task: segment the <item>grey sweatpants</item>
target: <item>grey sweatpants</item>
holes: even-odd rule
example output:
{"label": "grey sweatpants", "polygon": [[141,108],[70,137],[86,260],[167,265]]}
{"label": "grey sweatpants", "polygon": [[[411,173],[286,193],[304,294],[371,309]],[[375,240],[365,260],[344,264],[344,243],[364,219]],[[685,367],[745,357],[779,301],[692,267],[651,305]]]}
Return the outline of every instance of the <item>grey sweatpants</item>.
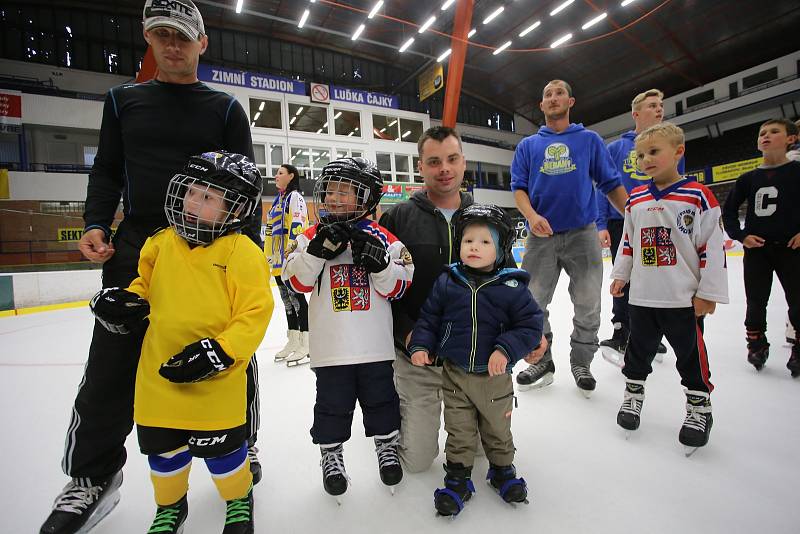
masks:
{"label": "grey sweatpants", "polygon": [[[556,234],[543,238],[531,235],[526,239],[522,268],[532,276],[529,287],[537,303],[544,311],[544,334],[552,333],[549,317],[548,307],[551,302],[562,268],[570,278],[568,289],[574,310],[570,360],[572,364],[589,366],[598,348],[598,331],[600,324],[600,314],[601,292],[603,272],[602,253],[598,238],[596,227],[593,223],[584,227]],[[549,348],[542,361],[552,360],[552,355]]]}

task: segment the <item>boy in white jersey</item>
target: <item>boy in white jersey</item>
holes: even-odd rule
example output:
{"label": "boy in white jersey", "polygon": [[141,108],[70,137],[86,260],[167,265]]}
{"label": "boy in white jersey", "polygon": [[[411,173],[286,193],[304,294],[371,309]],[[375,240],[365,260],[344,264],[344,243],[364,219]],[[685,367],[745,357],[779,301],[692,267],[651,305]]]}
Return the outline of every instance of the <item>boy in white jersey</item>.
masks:
{"label": "boy in white jersey", "polygon": [[652,371],[651,365],[663,334],[675,350],[681,382],[687,391],[686,417],[678,438],[687,447],[687,455],[708,442],[712,421],[710,394],[713,389],[703,335],[703,316],[714,312],[716,303],[728,303],[727,276],[719,204],[709,188],[681,176],[676,168],[685,151],[683,131],[672,123],[662,123],[648,128],[637,136],[635,145],[639,169],[653,179],[650,183],[633,189],[626,205],[623,235],[612,274],[611,295],[619,298],[626,283],[630,283],[629,293],[631,334],[625,355],[623,373],[627,379],[623,403],[617,418],[617,423],[629,432],[638,428],[643,401],[645,380]]}

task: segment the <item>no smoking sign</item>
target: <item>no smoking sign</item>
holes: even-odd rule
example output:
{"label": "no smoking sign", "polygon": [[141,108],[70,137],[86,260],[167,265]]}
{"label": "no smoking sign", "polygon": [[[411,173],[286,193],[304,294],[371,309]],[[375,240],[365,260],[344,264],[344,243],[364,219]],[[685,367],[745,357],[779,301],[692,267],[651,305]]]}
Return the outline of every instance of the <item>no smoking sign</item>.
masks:
{"label": "no smoking sign", "polygon": [[330,102],[330,97],[329,86],[324,84],[311,83],[310,92],[310,97],[312,102],[316,102],[320,103],[329,104]]}

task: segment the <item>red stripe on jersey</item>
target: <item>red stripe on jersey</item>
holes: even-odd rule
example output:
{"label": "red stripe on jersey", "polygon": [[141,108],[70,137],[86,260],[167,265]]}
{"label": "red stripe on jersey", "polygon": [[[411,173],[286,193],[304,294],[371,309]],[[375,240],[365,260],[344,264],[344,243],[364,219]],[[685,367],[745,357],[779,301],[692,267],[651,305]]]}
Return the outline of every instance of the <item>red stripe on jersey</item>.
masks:
{"label": "red stripe on jersey", "polygon": [[288,282],[296,292],[309,293],[313,290],[313,286],[306,286],[299,282],[296,276],[291,276]]}
{"label": "red stripe on jersey", "polygon": [[671,193],[662,198],[662,200],[678,201],[688,203],[702,209],[702,200],[698,197],[687,195],[682,195],[678,193]]}
{"label": "red stripe on jersey", "polygon": [[377,291],[375,292],[387,299],[396,298],[404,292],[406,288],[406,282],[403,280],[397,280],[395,286],[391,291],[384,295]]}
{"label": "red stripe on jersey", "polygon": [[650,194],[646,194],[648,195],[643,195],[634,199],[631,196],[631,200],[629,202],[630,207],[631,207],[640,203],[648,201],[654,200],[654,197]]}
{"label": "red stripe on jersey", "polygon": [[712,209],[720,205],[719,204],[718,201],[712,191],[706,186],[697,182],[688,182],[681,187],[681,189],[694,189],[699,191],[704,197],[710,209]]}

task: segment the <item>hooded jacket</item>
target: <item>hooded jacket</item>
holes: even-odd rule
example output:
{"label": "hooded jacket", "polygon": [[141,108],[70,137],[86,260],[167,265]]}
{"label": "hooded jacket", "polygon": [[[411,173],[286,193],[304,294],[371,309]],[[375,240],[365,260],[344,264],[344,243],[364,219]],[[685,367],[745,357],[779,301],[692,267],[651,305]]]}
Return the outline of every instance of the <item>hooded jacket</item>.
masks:
{"label": "hooded jacket", "polygon": [[489,357],[496,350],[501,351],[510,361],[505,371],[510,374],[515,363],[526,356],[540,344],[542,333],[544,315],[528,290],[529,274],[521,269],[503,268],[493,275],[477,278],[467,276],[461,264],[452,264],[439,276],[422,310],[414,329],[408,351],[424,350],[436,358],[437,365],[446,359],[470,373],[487,373]]}
{"label": "hooded jacket", "polygon": [[541,127],[537,133],[522,140],[517,146],[511,168],[511,191],[522,190],[527,192],[533,209],[540,215],[546,218],[554,232],[562,232],[583,227],[596,221],[598,212],[594,184],[604,196],[620,185],[619,174],[600,136],[593,131],[585,129],[582,124],[571,124],[565,131],[558,133],[547,127]]}

